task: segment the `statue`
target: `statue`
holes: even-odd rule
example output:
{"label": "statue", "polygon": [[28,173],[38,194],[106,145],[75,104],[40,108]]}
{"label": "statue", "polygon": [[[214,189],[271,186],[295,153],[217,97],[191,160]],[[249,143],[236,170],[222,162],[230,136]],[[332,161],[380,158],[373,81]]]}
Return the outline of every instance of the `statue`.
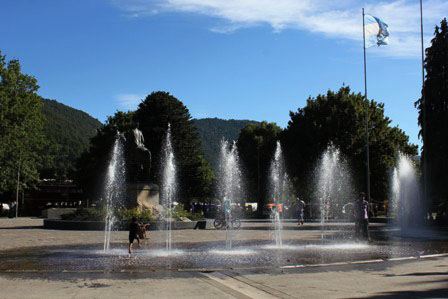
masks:
{"label": "statue", "polygon": [[139,123],[136,123],[136,127],[133,129],[126,132],[126,153],[128,165],[129,182],[146,182],[150,180],[151,158],[151,152],[145,147],[143,133],[139,129]]}

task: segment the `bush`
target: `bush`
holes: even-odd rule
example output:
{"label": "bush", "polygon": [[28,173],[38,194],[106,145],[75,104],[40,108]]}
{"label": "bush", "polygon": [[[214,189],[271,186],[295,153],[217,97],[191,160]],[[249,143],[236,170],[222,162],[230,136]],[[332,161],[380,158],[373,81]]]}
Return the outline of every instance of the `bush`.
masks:
{"label": "bush", "polygon": [[150,222],[154,221],[158,219],[157,215],[155,215],[156,213],[150,210],[140,210],[136,208],[132,208],[134,209],[119,209],[117,212],[117,218],[121,221],[131,221],[132,217],[136,216],[137,218],[138,216],[139,221]]}
{"label": "bush", "polygon": [[185,210],[183,204],[180,204],[174,208],[173,211],[172,215],[175,220],[180,220],[182,216],[188,218],[193,221],[203,220],[204,218],[202,214],[198,213],[193,213]]}

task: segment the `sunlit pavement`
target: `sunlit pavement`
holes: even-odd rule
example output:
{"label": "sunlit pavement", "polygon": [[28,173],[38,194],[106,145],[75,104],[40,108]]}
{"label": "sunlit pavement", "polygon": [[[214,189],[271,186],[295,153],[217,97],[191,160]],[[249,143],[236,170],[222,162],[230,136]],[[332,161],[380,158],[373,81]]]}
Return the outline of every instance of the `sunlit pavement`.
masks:
{"label": "sunlit pavement", "polygon": [[[59,298],[63,297],[84,298],[152,297],[165,298],[289,298],[336,298],[359,297],[375,298],[398,297],[448,298],[448,238],[444,232],[419,232],[418,236],[408,235],[401,237],[399,233],[384,226],[378,226],[374,242],[369,244],[350,241],[350,225],[345,223],[342,232],[333,228],[322,233],[318,228],[310,229],[314,224],[307,224],[303,227],[293,223],[286,223],[283,233],[284,247],[278,248],[273,242],[268,223],[243,223],[243,229],[235,233],[232,251],[225,250],[225,232],[214,230],[191,230],[173,231],[174,251],[168,254],[164,250],[164,232],[150,232],[150,239],[130,258],[126,253],[127,232],[117,232],[113,234],[112,252],[102,253],[103,232],[43,230],[41,219],[2,219],[0,225],[0,298]],[[386,239],[383,231],[388,231]]]}

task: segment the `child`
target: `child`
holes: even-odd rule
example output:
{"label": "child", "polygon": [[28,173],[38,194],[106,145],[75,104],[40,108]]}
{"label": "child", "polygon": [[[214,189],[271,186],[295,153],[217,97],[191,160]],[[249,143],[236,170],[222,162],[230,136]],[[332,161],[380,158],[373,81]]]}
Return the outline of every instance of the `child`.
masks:
{"label": "child", "polygon": [[133,216],[132,219],[132,221],[129,228],[129,254],[132,254],[132,246],[135,239],[136,239],[138,243],[138,247],[140,248],[141,246],[140,242],[139,233],[140,226],[137,221],[139,219],[135,216]]}
{"label": "child", "polygon": [[148,238],[146,228],[150,225],[148,224],[141,224],[139,225],[139,229],[138,233],[139,239],[146,239]]}

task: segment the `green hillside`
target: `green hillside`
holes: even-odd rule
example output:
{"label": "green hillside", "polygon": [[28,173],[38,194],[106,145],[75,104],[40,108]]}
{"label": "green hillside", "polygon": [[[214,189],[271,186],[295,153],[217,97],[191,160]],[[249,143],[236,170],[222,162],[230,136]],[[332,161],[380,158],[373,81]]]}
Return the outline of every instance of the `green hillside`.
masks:
{"label": "green hillside", "polygon": [[48,178],[65,177],[71,170],[76,160],[82,152],[88,149],[89,145],[89,139],[95,135],[97,130],[102,126],[102,123],[85,112],[69,107],[54,100],[42,99],[43,103],[42,112],[45,117],[44,133],[51,145],[46,153],[51,158],[45,164],[41,170],[41,178]]}
{"label": "green hillside", "polygon": [[[44,133],[50,144],[49,149],[43,154],[49,157],[40,171],[42,178],[62,178],[67,176],[73,168],[76,160],[89,146],[89,140],[96,134],[96,130],[102,126],[101,122],[82,111],[69,107],[54,100],[42,99],[43,103],[42,112],[45,117]],[[220,146],[220,141],[223,138],[229,141],[237,140],[241,129],[249,124],[258,122],[249,120],[227,120],[215,118],[206,118],[202,119],[193,119],[199,133],[204,154],[207,160],[215,170],[218,165]]]}
{"label": "green hillside", "polygon": [[246,120],[235,120],[233,119],[227,120],[215,118],[206,118],[202,119],[195,119],[193,120],[198,130],[201,139],[203,152],[206,159],[212,166],[215,170],[217,168],[219,160],[220,144],[221,139],[223,138],[229,141],[237,140],[241,129],[247,125],[253,123],[257,123],[256,121]]}

